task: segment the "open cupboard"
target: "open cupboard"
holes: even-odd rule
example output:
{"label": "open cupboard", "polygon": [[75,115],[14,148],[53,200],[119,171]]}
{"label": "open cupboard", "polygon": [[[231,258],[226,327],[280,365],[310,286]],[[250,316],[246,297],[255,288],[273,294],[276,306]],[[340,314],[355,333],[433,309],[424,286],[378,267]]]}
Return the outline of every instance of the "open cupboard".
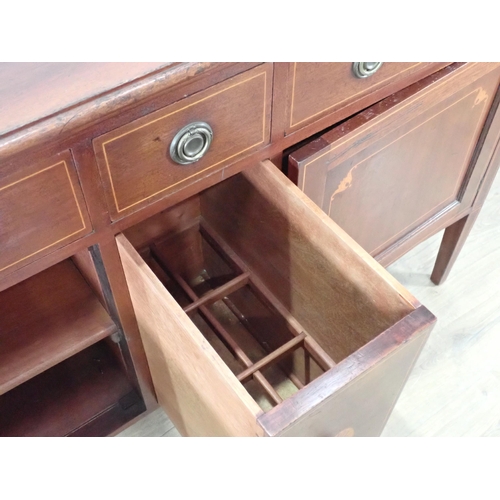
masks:
{"label": "open cupboard", "polygon": [[107,435],[143,411],[144,404],[128,372],[125,353],[120,345],[120,329],[111,318],[100,299],[105,302],[87,251],[68,259],[0,293],[0,436],[58,436],[73,435],[84,436]]}

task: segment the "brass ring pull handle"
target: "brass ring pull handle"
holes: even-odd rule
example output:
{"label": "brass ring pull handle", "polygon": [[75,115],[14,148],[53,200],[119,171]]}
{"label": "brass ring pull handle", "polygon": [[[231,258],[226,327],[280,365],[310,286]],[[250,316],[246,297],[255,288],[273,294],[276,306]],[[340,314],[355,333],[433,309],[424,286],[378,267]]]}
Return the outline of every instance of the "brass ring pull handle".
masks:
{"label": "brass ring pull handle", "polygon": [[174,162],[184,165],[193,163],[201,159],[206,153],[209,148],[213,138],[213,132],[211,126],[204,122],[193,122],[181,129],[175,136],[170,145],[170,156]]}
{"label": "brass ring pull handle", "polygon": [[383,63],[381,62],[354,62],[352,68],[354,75],[358,78],[366,78],[372,75],[379,70]]}

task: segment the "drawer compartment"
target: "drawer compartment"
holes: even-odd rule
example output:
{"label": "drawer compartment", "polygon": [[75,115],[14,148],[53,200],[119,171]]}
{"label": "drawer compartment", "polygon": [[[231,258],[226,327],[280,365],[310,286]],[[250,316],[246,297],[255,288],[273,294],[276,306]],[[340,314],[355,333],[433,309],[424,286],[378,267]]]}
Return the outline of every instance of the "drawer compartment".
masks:
{"label": "drawer compartment", "polygon": [[43,161],[28,165],[17,162],[5,162],[0,168],[0,255],[0,273],[9,273],[91,232],[91,226],[73,161],[70,152],[65,152]]}
{"label": "drawer compartment", "polygon": [[333,223],[268,161],[257,165],[132,228],[116,238],[159,401],[182,435],[379,435],[434,322],[434,317]]}
{"label": "drawer compartment", "polygon": [[[353,68],[353,64],[371,64],[369,63],[293,63],[289,69],[288,92],[288,111],[287,132],[291,132],[325,115],[339,110],[344,107],[351,106],[348,114],[352,114],[404,87],[444,67],[447,63],[390,63],[383,63],[377,71],[365,78],[356,77]],[[365,102],[368,95],[369,102]]]}
{"label": "drawer compartment", "polygon": [[[256,401],[262,409],[269,409],[307,384],[310,379],[334,366],[333,361],[285,310],[279,301],[204,219],[197,219],[192,226],[157,243],[152,243],[147,252],[143,253],[145,261],[208,341]],[[188,263],[177,258],[185,252],[187,247],[193,249],[192,260]],[[272,330],[272,337],[267,334],[268,330]]]}
{"label": "drawer compartment", "polygon": [[[269,141],[270,106],[271,100],[272,64],[264,64],[180,101],[97,138],[94,142],[96,157],[105,188],[106,197],[112,220],[116,220],[213,172],[266,145]],[[202,158],[190,164],[180,164],[173,160],[170,153],[170,147],[177,133],[191,123],[207,123],[213,131],[212,142]]]}

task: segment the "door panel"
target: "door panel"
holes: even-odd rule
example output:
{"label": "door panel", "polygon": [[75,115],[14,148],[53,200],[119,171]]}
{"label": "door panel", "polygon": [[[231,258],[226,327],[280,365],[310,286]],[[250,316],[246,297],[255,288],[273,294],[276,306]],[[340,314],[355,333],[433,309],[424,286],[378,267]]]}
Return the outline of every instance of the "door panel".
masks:
{"label": "door panel", "polygon": [[[442,210],[459,204],[476,186],[467,186],[473,166],[471,160],[498,86],[499,76],[498,67],[484,65],[480,74],[476,65],[469,64],[449,68],[381,102],[318,139],[315,146],[311,144],[292,154],[290,158],[290,169],[302,189],[334,220],[372,255],[377,255]],[[319,140],[326,145],[318,151]]]}

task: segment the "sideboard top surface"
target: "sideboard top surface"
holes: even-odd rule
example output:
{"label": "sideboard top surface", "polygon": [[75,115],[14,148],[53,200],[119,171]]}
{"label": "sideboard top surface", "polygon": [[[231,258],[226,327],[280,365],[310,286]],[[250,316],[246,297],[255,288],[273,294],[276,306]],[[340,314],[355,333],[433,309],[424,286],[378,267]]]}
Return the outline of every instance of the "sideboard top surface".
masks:
{"label": "sideboard top surface", "polygon": [[124,63],[106,62],[93,63],[57,62],[16,62],[14,63],[0,63],[0,100],[2,112],[0,116],[0,136],[71,107],[158,70],[173,65],[173,63],[157,62]]}

